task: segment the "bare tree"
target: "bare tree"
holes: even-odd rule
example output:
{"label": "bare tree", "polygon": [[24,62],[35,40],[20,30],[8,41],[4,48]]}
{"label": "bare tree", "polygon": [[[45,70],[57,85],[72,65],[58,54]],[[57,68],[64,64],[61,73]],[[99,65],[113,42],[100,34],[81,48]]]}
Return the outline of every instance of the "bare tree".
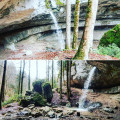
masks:
{"label": "bare tree", "polygon": [[20,61],[20,69],[19,74],[19,78],[18,91],[18,96],[20,94],[21,82],[21,75],[22,65],[22,61]]}
{"label": "bare tree", "polygon": [[36,80],[38,80],[38,60],[36,60]]}
{"label": "bare tree", "polygon": [[70,85],[71,79],[70,81],[71,73],[71,69],[70,71],[71,67],[71,61],[67,61],[67,97],[69,101],[70,99],[70,93],[71,95]]}
{"label": "bare tree", "polygon": [[76,0],[75,10],[74,23],[74,29],[73,40],[72,47],[73,49],[77,49],[77,45],[78,35],[79,21],[80,5],[80,0]]}
{"label": "bare tree", "polygon": [[61,73],[60,78],[60,99],[62,99],[62,59],[61,61],[61,65],[60,69]]}
{"label": "bare tree", "polygon": [[21,94],[22,96],[23,88],[23,82],[24,76],[25,64],[25,60],[23,60],[23,67],[21,80]]}
{"label": "bare tree", "polygon": [[71,1],[70,0],[66,0],[66,40],[65,49],[70,49],[70,47],[71,41],[70,43],[71,35]]}
{"label": "bare tree", "polygon": [[53,90],[54,78],[54,61],[52,59],[52,88]]}
{"label": "bare tree", "polygon": [[77,52],[74,58],[75,59],[87,60],[88,59],[88,55],[89,51],[92,46],[93,42],[93,35],[95,23],[97,11],[98,5],[98,0],[88,0],[88,4],[86,17],[85,26],[82,38]]}
{"label": "bare tree", "polygon": [[30,78],[30,64],[31,66],[30,62],[31,63],[29,59],[29,69],[28,82],[28,90],[30,90],[30,83],[31,85]]}
{"label": "bare tree", "polygon": [[4,100],[4,96],[5,86],[5,82],[6,72],[7,64],[7,60],[5,60],[4,63],[4,67],[3,74],[1,87],[0,98],[0,109],[2,109],[2,103]]}
{"label": "bare tree", "polygon": [[49,59],[48,62],[48,81],[50,81],[49,74]]}

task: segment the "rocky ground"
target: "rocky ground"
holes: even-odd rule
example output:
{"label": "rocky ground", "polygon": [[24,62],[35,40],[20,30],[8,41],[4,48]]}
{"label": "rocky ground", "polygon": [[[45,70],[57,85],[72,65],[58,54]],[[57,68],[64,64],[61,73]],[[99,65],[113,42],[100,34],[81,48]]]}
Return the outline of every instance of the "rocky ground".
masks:
{"label": "rocky ground", "polygon": [[92,104],[92,105],[96,103],[96,104],[100,103],[102,106],[97,109],[92,109],[88,111],[79,111],[79,109],[77,109],[79,97],[81,95],[82,91],[82,90],[74,88],[72,88],[72,93],[71,98],[69,103],[67,100],[66,94],[66,90],[64,87],[63,92],[63,100],[60,100],[59,94],[56,89],[55,91],[54,89],[54,95],[52,101],[52,103],[47,105],[46,107],[36,107],[33,105],[29,105],[28,107],[24,108],[18,105],[18,103],[13,103],[4,107],[2,111],[0,111],[0,119],[7,120],[17,120],[15,119],[22,120],[32,120],[34,119],[39,120],[58,119],[63,120],[61,119],[72,120],[112,120],[119,120],[120,118],[120,94],[110,94],[96,93],[91,90],[89,91],[87,99],[87,103]]}

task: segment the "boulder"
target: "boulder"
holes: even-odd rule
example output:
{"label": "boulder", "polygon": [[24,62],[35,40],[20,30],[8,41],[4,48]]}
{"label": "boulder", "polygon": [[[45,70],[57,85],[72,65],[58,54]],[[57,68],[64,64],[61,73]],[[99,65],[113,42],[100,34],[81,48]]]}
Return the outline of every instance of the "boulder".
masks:
{"label": "boulder", "polygon": [[55,118],[55,114],[54,111],[50,111],[50,113],[49,111],[47,115],[49,116],[47,117],[54,118]]}
{"label": "boulder", "polygon": [[46,102],[51,102],[52,98],[53,98],[53,94],[51,86],[49,83],[44,83],[42,86],[43,94],[44,98],[48,101]]}
{"label": "boulder", "polygon": [[[84,84],[87,79],[88,75],[90,71],[93,67],[94,66],[96,66],[96,70],[95,71],[90,85],[89,88],[94,89],[106,89],[118,86],[120,85],[120,61],[87,61],[87,63],[84,61],[75,61],[75,65],[71,68],[76,70],[74,71],[76,72],[72,73],[72,75],[73,77],[71,81],[71,85],[72,87],[83,88],[84,86]],[[111,91],[112,93],[114,92],[112,91]],[[116,93],[116,90],[115,91]]]}
{"label": "boulder", "polygon": [[30,96],[25,96],[24,98],[20,100],[19,104],[24,107],[26,107],[31,104],[34,104],[36,106],[45,106],[46,105],[46,101],[39,93],[35,92],[33,92],[35,93]]}
{"label": "boulder", "polygon": [[105,110],[103,111],[110,113],[114,113],[114,110],[112,108],[108,107],[102,109]]}
{"label": "boulder", "polygon": [[47,102],[51,102],[52,98],[53,98],[53,94],[52,89],[50,83],[46,83],[40,80],[39,81],[35,81],[33,84],[33,91],[37,92],[44,97],[47,101]]}
{"label": "boulder", "polygon": [[107,46],[114,43],[115,44],[119,47],[120,47],[120,24],[117,25],[112,29],[105,33],[101,39],[100,42],[99,46]]}
{"label": "boulder", "polygon": [[33,84],[33,91],[38,92],[41,96],[43,92],[42,90],[42,87],[43,81],[39,81],[41,80],[33,82],[32,86]]}

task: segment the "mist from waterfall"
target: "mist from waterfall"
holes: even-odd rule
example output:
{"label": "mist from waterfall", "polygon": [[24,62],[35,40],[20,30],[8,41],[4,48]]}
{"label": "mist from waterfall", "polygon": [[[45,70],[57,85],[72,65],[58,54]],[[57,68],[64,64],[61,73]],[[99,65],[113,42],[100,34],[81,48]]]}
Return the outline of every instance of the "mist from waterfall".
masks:
{"label": "mist from waterfall", "polygon": [[96,69],[96,67],[93,67],[89,73],[87,80],[85,81],[84,88],[82,91],[82,94],[79,100],[79,109],[84,109],[82,110],[86,109],[84,107],[86,99],[88,93],[88,89],[90,85],[92,79]]}
{"label": "mist from waterfall", "polygon": [[50,13],[53,19],[55,26],[58,38],[60,45],[61,50],[63,50],[65,48],[64,37],[62,33],[62,31],[58,24],[57,20],[52,11],[50,11]]}

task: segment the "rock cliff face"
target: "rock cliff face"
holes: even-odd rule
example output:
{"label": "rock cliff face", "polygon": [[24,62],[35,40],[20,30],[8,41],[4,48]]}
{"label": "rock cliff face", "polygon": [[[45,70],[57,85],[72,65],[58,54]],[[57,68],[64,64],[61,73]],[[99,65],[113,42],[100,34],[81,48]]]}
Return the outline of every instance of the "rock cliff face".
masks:
{"label": "rock cliff face", "polygon": [[113,61],[86,61],[88,62],[83,61],[79,62],[81,61],[75,61],[75,66],[72,67],[72,69],[73,73],[72,71],[73,80],[71,80],[71,82],[72,86],[80,88],[83,88],[85,80],[87,79],[88,75],[88,74],[94,65],[97,68],[94,74],[94,76],[91,83],[90,88],[95,89],[100,89],[111,88],[116,86],[120,86],[120,70],[119,65],[120,67],[120,61],[115,61],[117,62]]}
{"label": "rock cliff face", "polygon": [[[31,0],[4,0],[0,2],[0,43],[3,44],[9,44],[17,42],[25,39],[31,36],[34,36],[36,40],[37,39],[40,38],[41,34],[42,33],[50,31],[54,31],[55,29],[53,21],[48,9],[47,9],[45,4],[45,0],[35,0],[34,2]],[[100,0],[99,3],[99,7],[97,16],[96,29],[94,39],[97,40],[109,29],[119,23],[120,25],[120,1],[118,0]],[[53,9],[53,11],[57,19],[59,24],[62,29],[65,29],[65,21],[66,17],[65,6],[61,6],[57,7],[51,1],[51,5]],[[80,27],[81,31],[83,29],[87,3],[81,3],[80,16]],[[73,28],[74,14],[74,4],[72,4],[72,26]],[[96,32],[99,33],[100,33],[98,38],[98,33],[96,36]],[[81,38],[81,34],[79,37]],[[74,3],[75,0],[72,2]]]}

